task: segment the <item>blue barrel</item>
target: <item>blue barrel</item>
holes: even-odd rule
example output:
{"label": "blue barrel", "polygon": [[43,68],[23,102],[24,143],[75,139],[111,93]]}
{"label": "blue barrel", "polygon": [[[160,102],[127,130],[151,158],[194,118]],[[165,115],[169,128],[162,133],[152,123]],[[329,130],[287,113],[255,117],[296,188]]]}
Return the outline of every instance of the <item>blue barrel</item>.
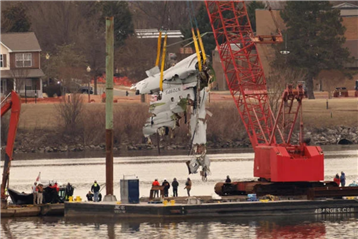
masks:
{"label": "blue barrel", "polygon": [[139,179],[121,179],[120,182],[121,202],[124,203],[136,204],[139,203]]}

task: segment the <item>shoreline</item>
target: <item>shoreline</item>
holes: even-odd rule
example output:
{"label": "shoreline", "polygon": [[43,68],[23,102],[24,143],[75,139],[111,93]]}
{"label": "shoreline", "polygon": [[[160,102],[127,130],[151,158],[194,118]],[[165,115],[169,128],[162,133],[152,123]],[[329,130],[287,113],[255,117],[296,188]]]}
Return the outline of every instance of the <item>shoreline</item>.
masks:
{"label": "shoreline", "polygon": [[[105,152],[105,143],[97,144],[92,144],[86,145],[78,142],[64,143],[60,143],[56,144],[52,142],[47,145],[40,144],[40,145],[32,140],[32,136],[28,134],[19,134],[14,149],[14,154],[33,153],[40,154],[74,152]],[[358,127],[337,126],[332,128],[317,128],[305,131],[305,139],[309,140],[311,145],[323,146],[326,145],[345,145],[358,144]],[[215,142],[208,140],[207,147],[208,151],[223,149],[252,149],[248,138],[244,138],[243,140],[230,140],[230,139],[223,141]],[[114,154],[119,151],[141,151],[145,152],[154,151],[158,151],[157,145],[151,145],[144,143],[135,143],[125,142],[120,144],[118,143],[113,145]],[[188,144],[181,144],[177,142],[171,143],[167,141],[162,141],[160,147],[160,151],[173,151],[180,150],[187,151],[190,149]],[[294,133],[292,137],[292,145],[297,144],[298,134]],[[185,142],[184,137],[178,137],[179,141]],[[51,137],[51,133],[47,133],[44,137]],[[6,146],[2,146],[2,150],[5,150]]]}

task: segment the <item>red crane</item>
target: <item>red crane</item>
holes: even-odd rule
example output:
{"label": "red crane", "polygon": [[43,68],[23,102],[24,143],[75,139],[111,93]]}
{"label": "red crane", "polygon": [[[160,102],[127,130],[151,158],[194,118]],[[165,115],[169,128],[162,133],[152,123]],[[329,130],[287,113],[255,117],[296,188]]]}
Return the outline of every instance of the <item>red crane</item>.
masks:
{"label": "red crane", "polygon": [[[279,30],[277,36],[254,36],[249,19],[244,1],[207,1],[205,2],[220,58],[225,75],[227,84],[249,137],[255,153],[254,164],[254,176],[259,177],[259,181],[284,183],[291,182],[317,182],[324,179],[324,156],[320,147],[306,145],[303,141],[302,102],[304,91],[300,85],[295,89],[291,86],[287,87],[282,96],[281,103],[278,113],[275,117],[270,107],[264,72],[257,49],[256,44],[265,44],[280,43],[284,41]],[[298,118],[300,119],[300,136],[298,145],[291,145],[291,137]],[[236,191],[244,191],[247,184],[238,182]]]}
{"label": "red crane", "polygon": [[6,207],[7,203],[6,202],[6,197],[5,190],[7,187],[9,176],[9,172],[11,164],[13,157],[13,151],[14,145],[20,113],[21,107],[21,101],[19,96],[14,90],[1,102],[1,117],[7,113],[11,109],[10,121],[9,125],[7,141],[4,164],[3,174],[1,188],[1,199],[2,207]]}

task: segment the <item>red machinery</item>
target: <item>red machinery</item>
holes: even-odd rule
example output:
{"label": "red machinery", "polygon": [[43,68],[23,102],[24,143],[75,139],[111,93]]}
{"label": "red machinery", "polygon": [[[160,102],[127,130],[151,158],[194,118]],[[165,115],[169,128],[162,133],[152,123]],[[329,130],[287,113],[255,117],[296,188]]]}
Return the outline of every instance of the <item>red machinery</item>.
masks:
{"label": "red machinery", "polygon": [[[259,177],[259,181],[280,183],[287,183],[293,187],[300,185],[306,186],[306,182],[317,182],[324,179],[324,156],[320,147],[314,146],[307,146],[303,141],[302,104],[304,93],[301,84],[295,89],[290,85],[283,93],[280,107],[276,116],[274,116],[269,104],[266,82],[256,44],[264,44],[281,43],[283,39],[279,29],[277,36],[254,36],[249,19],[244,1],[232,1],[228,2],[218,1],[207,1],[205,2],[227,83],[255,152],[254,167],[254,176]],[[249,192],[248,187],[257,187],[258,182],[235,182],[236,191]],[[300,122],[300,136],[298,145],[291,145],[291,137],[298,118]],[[264,185],[273,183],[260,183]],[[220,183],[216,186],[221,187]]]}
{"label": "red machinery", "polygon": [[9,172],[11,164],[11,160],[13,159],[13,150],[16,134],[18,124],[19,120],[21,106],[21,102],[20,98],[16,92],[12,91],[1,103],[1,118],[8,111],[11,109],[10,121],[9,125],[7,141],[5,156],[4,167],[1,188],[1,196],[2,206],[6,206],[6,200],[5,189],[6,189],[9,177]]}

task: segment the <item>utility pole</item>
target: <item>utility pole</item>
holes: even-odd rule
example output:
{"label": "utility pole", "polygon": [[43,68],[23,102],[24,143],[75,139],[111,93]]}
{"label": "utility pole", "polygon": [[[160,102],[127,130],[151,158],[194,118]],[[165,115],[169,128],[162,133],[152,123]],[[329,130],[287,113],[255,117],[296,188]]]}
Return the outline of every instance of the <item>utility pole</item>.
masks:
{"label": "utility pole", "polygon": [[116,198],[113,194],[113,77],[114,55],[114,17],[106,17],[106,195],[103,201],[116,201]]}

